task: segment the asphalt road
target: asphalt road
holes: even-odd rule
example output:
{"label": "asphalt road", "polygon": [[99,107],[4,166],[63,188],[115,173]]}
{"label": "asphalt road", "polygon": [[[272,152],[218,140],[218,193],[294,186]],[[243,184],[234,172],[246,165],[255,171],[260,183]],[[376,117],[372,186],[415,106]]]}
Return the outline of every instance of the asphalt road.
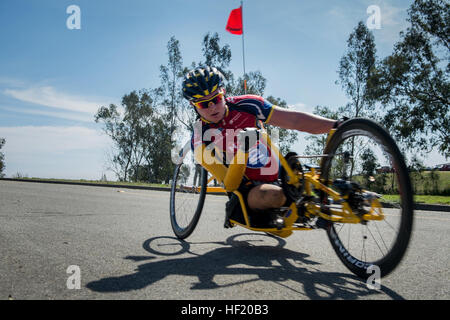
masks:
{"label": "asphalt road", "polygon": [[132,190],[96,187],[0,181],[0,299],[221,299],[286,299],[293,300],[318,299],[450,299],[449,255],[450,251],[450,214],[443,212],[417,211],[412,239],[405,259],[395,271],[381,280],[381,288],[377,290],[369,289],[364,282],[353,276],[340,262],[332,249],[325,232],[321,230],[298,232],[286,239],[278,239],[237,227],[230,229],[223,229],[225,197],[208,195],[203,214],[195,231],[185,242],[178,241],[172,233],[169,217],[169,193],[160,191]]}

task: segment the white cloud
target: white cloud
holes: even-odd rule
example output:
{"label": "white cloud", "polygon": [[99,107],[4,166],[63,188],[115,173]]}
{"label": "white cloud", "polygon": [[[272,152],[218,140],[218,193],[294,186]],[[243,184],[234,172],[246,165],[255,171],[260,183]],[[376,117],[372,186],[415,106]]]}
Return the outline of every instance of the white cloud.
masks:
{"label": "white cloud", "polygon": [[84,127],[63,127],[41,126],[22,126],[20,127],[0,127],[0,136],[6,139],[5,151],[10,152],[24,154],[47,153],[55,153],[76,150],[87,150],[91,149],[102,148],[109,142],[108,137],[97,130]]}
{"label": "white cloud", "polygon": [[[114,176],[105,169],[106,152],[110,149],[111,140],[98,129],[79,126],[19,126],[0,127],[0,137],[6,138],[6,144],[2,150],[5,154],[7,176],[11,176],[19,172],[37,177],[72,178],[98,179],[104,172],[110,177]],[[0,76],[0,84],[8,86],[1,93],[26,103],[19,107],[7,106],[1,106],[0,111],[47,116],[78,121],[94,123],[94,115],[100,106],[106,106],[112,101],[105,103],[96,98],[88,98],[62,92],[51,86],[33,85]]]}
{"label": "white cloud", "polygon": [[3,110],[11,112],[16,112],[26,114],[40,115],[65,119],[76,121],[88,122],[92,123],[94,120],[94,116],[86,113],[81,113],[58,111],[49,111],[34,109],[15,108],[11,107],[0,107],[0,110]]}
{"label": "white cloud", "polygon": [[5,154],[6,168],[6,175],[11,176],[17,173],[27,174],[31,177],[39,177],[70,178],[77,179],[81,178],[90,179],[99,179],[102,173],[108,171],[105,169],[106,151],[110,148],[111,140],[99,130],[81,127],[22,126],[24,127],[0,127],[0,137],[6,138],[6,143],[2,150]]}
{"label": "white cloud", "polygon": [[68,94],[57,91],[51,86],[42,86],[40,87],[34,87],[23,89],[6,89],[2,92],[7,95],[19,100],[48,107],[62,109],[75,112],[80,112],[92,115],[96,112],[101,105],[105,105],[105,103],[87,100],[86,98]]}

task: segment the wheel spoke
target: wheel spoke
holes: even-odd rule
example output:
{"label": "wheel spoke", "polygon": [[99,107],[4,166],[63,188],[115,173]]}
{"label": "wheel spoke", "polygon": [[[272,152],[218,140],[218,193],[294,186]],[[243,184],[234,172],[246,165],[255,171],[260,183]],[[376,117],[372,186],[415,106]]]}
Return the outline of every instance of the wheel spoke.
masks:
{"label": "wheel spoke", "polygon": [[374,242],[382,254],[384,255],[384,253],[380,246],[379,246],[378,242],[375,238],[371,231],[370,230],[366,224],[366,229],[367,229],[371,236],[374,241]]}

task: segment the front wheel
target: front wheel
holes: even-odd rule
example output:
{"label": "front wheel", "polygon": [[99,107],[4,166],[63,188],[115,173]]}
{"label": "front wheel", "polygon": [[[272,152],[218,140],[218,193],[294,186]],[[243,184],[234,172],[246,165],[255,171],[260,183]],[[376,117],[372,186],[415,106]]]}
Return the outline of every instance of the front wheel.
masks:
{"label": "front wheel", "polygon": [[199,165],[192,162],[190,163],[181,163],[176,166],[172,182],[170,198],[170,219],[172,228],[176,236],[180,239],[185,239],[193,232],[199,220],[205,200],[207,184],[207,171]]}
{"label": "front wheel", "polygon": [[[372,264],[380,269],[380,276],[385,276],[394,270],[402,259],[407,249],[412,232],[413,220],[413,194],[407,168],[403,157],[395,142],[385,130],[374,122],[366,119],[356,118],[344,122],[332,136],[324,152],[328,156],[323,159],[321,166],[321,180],[334,190],[345,196],[353,211],[371,210],[371,201],[367,200],[367,196],[373,196],[376,192],[385,219],[378,221],[363,221],[359,224],[330,223],[327,228],[328,237],[334,250],[340,259],[348,269],[361,278],[367,278],[372,274],[367,270]],[[330,204],[327,196],[321,198],[323,204],[331,206],[339,206],[339,204]],[[359,193],[351,190],[351,186],[359,185]]]}

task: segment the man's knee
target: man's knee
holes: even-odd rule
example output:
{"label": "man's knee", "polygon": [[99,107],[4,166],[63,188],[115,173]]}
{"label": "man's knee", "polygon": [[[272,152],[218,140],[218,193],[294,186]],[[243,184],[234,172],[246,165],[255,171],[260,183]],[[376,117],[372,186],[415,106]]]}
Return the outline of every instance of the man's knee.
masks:
{"label": "man's knee", "polygon": [[251,207],[259,209],[277,208],[282,206],[286,203],[286,198],[281,187],[270,185],[262,185],[255,188],[258,188],[250,192],[248,201]]}
{"label": "man's knee", "polygon": [[282,189],[281,188],[278,190],[271,190],[271,196],[274,207],[280,207],[284,205],[286,201],[286,197],[284,194]]}

